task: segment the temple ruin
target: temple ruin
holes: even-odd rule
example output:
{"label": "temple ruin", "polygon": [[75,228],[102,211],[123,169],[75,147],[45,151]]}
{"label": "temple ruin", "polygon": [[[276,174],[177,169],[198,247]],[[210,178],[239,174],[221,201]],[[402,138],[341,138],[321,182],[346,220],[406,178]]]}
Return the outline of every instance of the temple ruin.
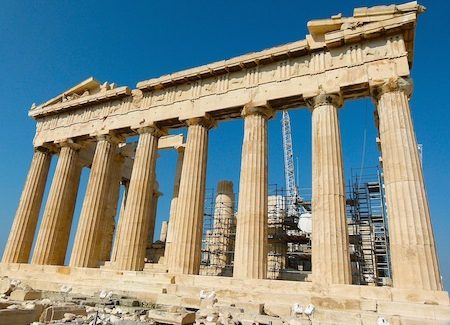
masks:
{"label": "temple ruin", "polygon": [[[230,311],[236,323],[277,324],[402,324],[445,324],[450,318],[449,295],[443,289],[419,154],[408,101],[412,93],[411,69],[413,62],[414,35],[418,16],[425,9],[414,1],[405,4],[355,9],[352,17],[336,15],[328,19],[309,21],[307,38],[292,43],[139,82],[134,89],[90,78],[42,104],[32,106],[28,115],[36,121],[34,154],[0,266],[0,275],[25,283],[35,290],[46,292],[60,291],[62,286],[70,286],[72,293],[90,295],[105,290],[158,305],[198,309],[196,323],[201,324],[225,323],[218,318],[208,318],[201,310]],[[386,199],[378,206],[388,210],[389,242],[384,241],[386,271],[363,271],[355,276],[351,237],[355,235],[348,218],[349,199],[346,193],[338,112],[349,99],[373,98],[382,164],[382,182],[367,182],[371,200]],[[312,193],[308,209],[311,214],[309,231],[303,231],[286,227],[287,217],[283,197],[269,193],[267,123],[278,112],[299,107],[310,110],[312,125]],[[225,180],[217,184],[210,228],[204,233],[206,174],[209,130],[230,119],[244,119],[244,131],[239,185]],[[153,239],[159,193],[155,168],[158,150],[176,150],[178,158],[169,222],[163,224],[160,240]],[[82,168],[89,168],[90,172],[69,264],[64,265]],[[180,128],[187,128],[187,137],[167,133]],[[359,213],[358,235],[363,236],[365,223]],[[51,159],[57,159],[56,171],[49,177]],[[47,201],[42,203],[47,182],[51,182]],[[295,264],[296,272],[288,272],[288,263]],[[41,206],[43,210],[42,224],[37,228]],[[373,257],[362,257],[365,268]],[[358,183],[353,195],[363,195]],[[117,206],[120,210],[119,222],[115,223]]]}

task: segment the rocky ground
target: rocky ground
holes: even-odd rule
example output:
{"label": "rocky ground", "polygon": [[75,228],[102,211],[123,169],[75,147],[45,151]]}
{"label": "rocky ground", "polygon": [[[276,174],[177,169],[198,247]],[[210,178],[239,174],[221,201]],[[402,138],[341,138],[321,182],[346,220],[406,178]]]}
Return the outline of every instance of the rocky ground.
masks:
{"label": "rocky ground", "polygon": [[269,324],[278,325],[295,325],[312,324],[308,313],[314,313],[314,307],[310,306],[310,311],[301,310],[293,311],[295,315],[289,319],[282,319],[273,315],[268,315],[261,312],[257,304],[249,304],[248,308],[237,307],[232,304],[219,304],[213,292],[200,292],[201,304],[199,309],[189,309],[177,306],[158,305],[115,294],[110,291],[100,291],[94,296],[74,294],[70,286],[62,286],[58,292],[44,292],[36,290],[17,280],[5,278],[0,278],[0,325],[33,325],[56,324],[91,325],[133,325],[160,324],[235,325]]}

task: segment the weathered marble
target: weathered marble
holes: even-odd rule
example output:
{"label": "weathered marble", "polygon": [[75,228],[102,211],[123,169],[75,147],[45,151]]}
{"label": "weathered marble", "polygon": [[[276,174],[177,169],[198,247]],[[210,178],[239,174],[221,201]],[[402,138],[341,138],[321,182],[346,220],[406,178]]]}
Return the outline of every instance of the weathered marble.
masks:
{"label": "weathered marble", "polygon": [[343,170],[342,150],[341,137],[338,116],[338,109],[342,104],[342,99],[339,94],[321,94],[310,99],[309,103],[312,111],[312,223],[312,254],[311,258],[313,277],[313,281],[326,284],[351,284],[351,274],[348,231],[345,207],[346,203],[345,184]]}
{"label": "weathered marble", "polygon": [[267,227],[268,203],[268,153],[267,120],[273,116],[273,111],[270,107],[260,106],[245,106],[242,112],[244,119],[244,136],[242,150],[242,156],[240,180],[239,204],[237,218],[235,252],[233,277],[246,279],[267,278],[267,242],[268,238]]}

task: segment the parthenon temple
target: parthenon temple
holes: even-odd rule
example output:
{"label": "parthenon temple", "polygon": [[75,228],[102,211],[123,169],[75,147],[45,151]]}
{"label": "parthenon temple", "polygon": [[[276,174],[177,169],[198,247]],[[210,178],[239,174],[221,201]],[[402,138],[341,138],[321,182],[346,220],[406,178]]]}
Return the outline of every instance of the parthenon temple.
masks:
{"label": "parthenon temple", "polygon": [[[355,9],[352,17],[337,15],[327,19],[309,21],[307,38],[287,44],[139,82],[135,89],[89,78],[40,105],[33,105],[27,114],[36,121],[33,156],[0,266],[0,276],[21,280],[37,291],[58,291],[61,285],[69,285],[76,294],[92,294],[104,290],[160,305],[170,305],[201,310],[209,299],[204,292],[215,292],[210,308],[242,308],[240,323],[269,324],[372,324],[443,324],[450,320],[449,295],[443,289],[418,146],[413,125],[409,100],[413,91],[411,73],[417,17],[426,9],[414,1],[405,4]],[[353,238],[362,238],[363,227],[355,235],[349,218],[339,114],[349,100],[372,98],[380,152],[380,191],[389,238],[386,242],[386,273],[363,277],[356,273],[369,262],[359,262]],[[282,219],[278,230],[276,216],[270,207],[284,200],[269,193],[268,123],[276,114],[296,108],[309,110],[312,124],[312,196],[302,205],[310,218],[309,229],[288,231]],[[233,184],[224,174],[212,199],[211,227],[206,230],[206,179],[209,131],[232,119],[242,119],[244,130],[239,184]],[[163,224],[159,240],[154,239],[159,192],[156,162],[160,150],[175,150],[177,157],[170,212]],[[78,223],[72,225],[82,169],[90,170]],[[292,247],[301,247],[303,242],[308,251],[307,262],[295,262],[295,270],[288,272]],[[69,250],[69,236],[74,226],[76,231],[73,249]],[[292,240],[274,240],[279,229]],[[57,162],[53,175],[49,172],[52,159]],[[197,324],[214,324],[197,318]],[[298,313],[293,306],[301,306],[304,311]],[[424,96],[417,88],[415,96]],[[187,128],[187,137],[179,131]]]}

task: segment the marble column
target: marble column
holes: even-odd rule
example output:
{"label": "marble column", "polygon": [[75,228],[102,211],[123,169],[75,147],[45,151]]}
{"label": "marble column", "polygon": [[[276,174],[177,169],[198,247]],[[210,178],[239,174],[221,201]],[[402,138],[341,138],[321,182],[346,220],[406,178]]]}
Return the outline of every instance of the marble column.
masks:
{"label": "marble column", "polygon": [[101,249],[100,243],[104,234],[105,220],[105,214],[108,202],[110,187],[111,172],[113,171],[114,158],[117,148],[117,139],[108,135],[102,135],[97,138],[97,143],[85,196],[83,203],[73,249],[70,262],[70,266],[75,267],[97,267],[100,259]]}
{"label": "marble column", "polygon": [[312,249],[312,273],[314,282],[325,284],[351,284],[351,268],[349,252],[349,243],[346,214],[345,210],[346,206],[345,184],[343,166],[341,138],[338,116],[338,109],[342,104],[342,99],[339,95],[331,94],[322,94],[307,100],[312,112]]}
{"label": "marble column", "polygon": [[267,120],[273,116],[273,110],[265,106],[245,106],[242,112],[244,119],[244,132],[240,180],[239,204],[237,218],[235,251],[233,277],[245,279],[264,279],[267,275],[267,258],[268,232],[267,228],[268,208],[268,151]]}
{"label": "marble column", "polygon": [[35,233],[40,210],[44,193],[52,155],[47,148],[38,147],[34,149],[34,154],[22,194],[19,203],[3,256],[2,263],[28,263],[31,248]]}
{"label": "marble column", "polygon": [[138,271],[143,270],[149,224],[152,207],[152,195],[154,187],[156,159],[158,140],[162,133],[156,126],[149,126],[138,130],[140,135],[137,147],[131,176],[126,205],[117,245],[117,258],[115,262],[115,269],[124,270]]}
{"label": "marble column", "polygon": [[103,262],[109,261],[111,258],[111,253],[116,225],[116,216],[118,204],[120,193],[120,189],[122,174],[122,169],[125,157],[120,154],[117,154],[114,159],[113,171],[110,174],[110,187],[108,199],[108,203],[106,208],[104,225],[104,229],[103,237],[101,241],[101,248],[100,261]]}
{"label": "marble column", "polygon": [[159,197],[163,194],[159,191],[159,183],[155,180],[154,184],[155,184],[153,193],[152,198],[152,209],[150,214],[149,223],[148,234],[147,239],[148,243],[147,247],[151,248],[152,245],[154,240],[154,232],[157,213],[157,209],[158,201]]}
{"label": "marble column", "polygon": [[176,148],[178,155],[176,167],[176,172],[174,182],[173,194],[171,202],[169,215],[169,219],[165,249],[164,259],[167,266],[170,262],[169,261],[173,254],[171,254],[172,242],[172,238],[175,231],[174,228],[176,224],[176,210],[179,192],[180,183],[182,168],[184,157],[185,146],[180,146]]}
{"label": "marble column", "polygon": [[171,257],[169,263],[169,272],[183,274],[198,274],[200,268],[204,207],[208,142],[208,136],[209,130],[214,124],[213,120],[208,117],[196,118],[187,120],[188,128],[188,132],[180,183],[179,193],[176,207],[177,207],[172,239]]}
{"label": "marble column", "polygon": [[214,223],[212,235],[211,256],[210,264],[216,268],[219,274],[226,266],[230,264],[230,255],[228,252],[233,249],[231,235],[234,223],[234,199],[233,184],[231,181],[221,180],[217,186],[217,193],[215,202],[214,219]]}
{"label": "marble column", "polygon": [[409,79],[390,80],[381,85],[374,87],[373,91],[377,104],[377,112],[379,120],[379,131],[383,164],[384,181],[387,204],[393,282],[393,286],[399,288],[434,290],[443,290],[442,286],[436,252],[435,243],[421,165],[409,105],[409,99],[412,89],[412,85]]}
{"label": "marble column", "polygon": [[159,236],[159,241],[164,242],[166,242],[167,236],[168,227],[168,223],[167,221],[163,221],[161,226],[160,237]]}
{"label": "marble column", "polygon": [[125,209],[126,205],[126,201],[128,194],[129,184],[129,180],[122,180],[122,182],[121,182],[124,187],[123,195],[119,212],[119,215],[117,228],[115,231],[115,237],[113,241],[113,246],[112,248],[110,260],[112,263],[116,261],[117,257],[117,251],[118,243],[120,240],[121,229],[124,218]]}
{"label": "marble column", "polygon": [[70,141],[62,143],[56,168],[53,178],[42,221],[33,254],[32,260],[32,264],[47,265],[64,265],[70,232],[79,184],[82,167],[79,160],[79,152],[80,146]]}

